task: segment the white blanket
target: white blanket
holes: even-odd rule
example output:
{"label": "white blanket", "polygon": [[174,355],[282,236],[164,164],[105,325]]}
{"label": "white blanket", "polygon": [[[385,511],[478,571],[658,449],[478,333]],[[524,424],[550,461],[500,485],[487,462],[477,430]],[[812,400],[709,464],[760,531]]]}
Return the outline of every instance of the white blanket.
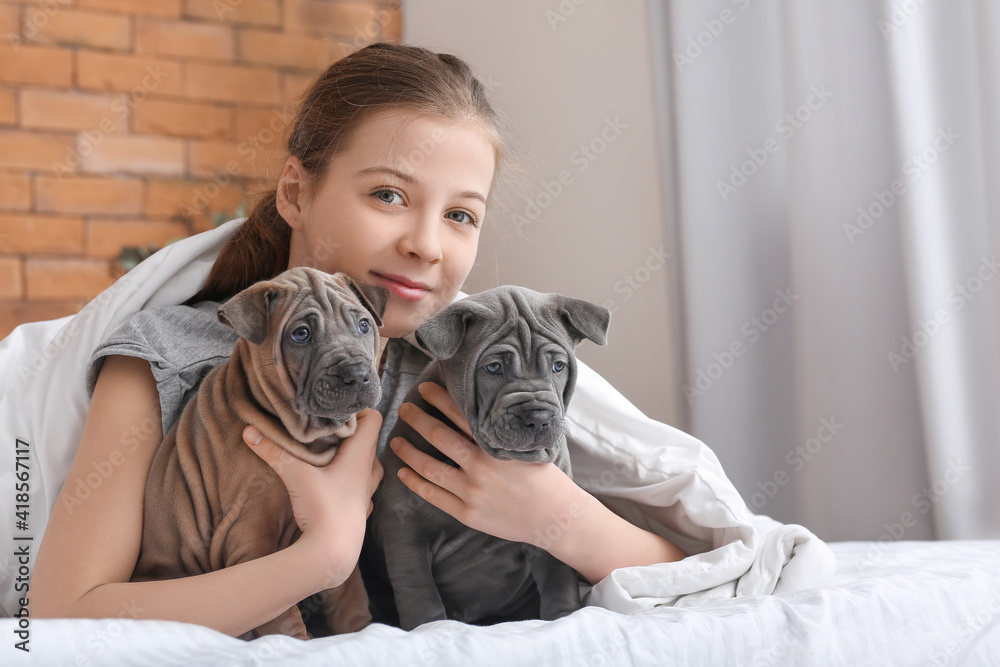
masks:
{"label": "white blanket", "polygon": [[[690,556],[679,562],[619,569],[592,588],[586,603],[619,612],[633,612],[663,605],[691,606],[717,599],[786,592],[825,585],[832,578],[836,562],[829,548],[806,529],[751,514],[712,453],[703,443],[679,430],[647,418],[593,370],[580,363],[576,390],[568,412],[568,436],[575,480],[626,518],[672,540]],[[73,316],[20,326],[0,343],[0,433],[6,454],[0,468],[0,495],[5,505],[16,495],[16,451],[26,452],[29,500],[23,529],[8,518],[0,522],[0,606],[7,616],[18,611],[19,579],[30,569],[49,516],[65,481],[81,496],[102,482],[102,470],[96,469],[82,479],[65,480],[79,440],[89,402],[84,383],[84,370],[94,348],[125,319],[139,310],[181,303],[199,290],[219,249],[242,222],[236,219],[220,227],[170,245],[147,259]],[[27,549],[26,564],[14,555]]]}
{"label": "white blanket", "polygon": [[525,621],[480,628],[450,621],[431,622],[409,633],[383,625],[371,625],[360,633],[305,641],[283,636],[267,636],[247,643],[199,625],[164,621],[134,621],[129,618],[36,620],[29,623],[30,654],[14,649],[16,619],[0,619],[0,665],[13,667],[126,665],[191,666],[329,665],[446,667],[534,665],[581,667],[657,666],[712,667],[735,665],[753,667],[786,667],[790,665],[909,667],[943,666],[996,667],[1000,661],[1000,542],[957,542],[831,543],[838,560],[837,574],[829,587],[768,595],[716,600],[692,609],[664,606],[623,615],[591,605],[555,622]]}

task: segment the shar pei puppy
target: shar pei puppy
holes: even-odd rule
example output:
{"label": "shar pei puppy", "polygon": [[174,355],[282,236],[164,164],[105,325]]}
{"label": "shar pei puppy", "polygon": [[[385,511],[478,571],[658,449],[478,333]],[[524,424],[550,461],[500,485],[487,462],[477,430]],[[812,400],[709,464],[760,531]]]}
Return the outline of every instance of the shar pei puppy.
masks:
{"label": "shar pei puppy", "polygon": [[[302,266],[253,285],[230,298],[218,308],[218,318],[240,335],[230,359],[209,372],[157,449],[147,480],[141,550],[132,581],[169,579],[214,571],[270,554],[293,543],[300,535],[285,485],[277,474],[242,441],[242,430],[251,423],[290,454],[318,467],[331,462],[341,441],[355,432],[357,412],[377,404],[381,391],[377,368],[380,345],[379,329],[388,294],[384,288],[357,283],[345,274],[330,274]],[[336,633],[355,631],[369,624],[368,600],[357,568],[341,586],[323,592],[326,623]],[[256,635],[281,634],[309,638],[300,613],[295,606],[254,630]]]}
{"label": "shar pei puppy", "polygon": [[[562,421],[574,390],[576,373],[575,347],[585,338],[604,345],[611,312],[588,302],[556,294],[541,294],[521,287],[503,286],[455,302],[429,319],[415,331],[416,341],[434,358],[404,399],[447,424],[453,423],[421,397],[416,388],[423,382],[436,382],[446,388],[470,425],[474,441],[494,458],[554,464],[571,474]],[[382,456],[385,470],[370,519],[367,559],[378,564],[372,568],[389,582],[401,627],[408,630],[433,620],[454,619],[476,624],[533,618],[556,619],[580,608],[579,578],[575,571],[535,545],[511,542],[473,530],[416,495],[399,480],[396,473],[405,464],[389,447]],[[387,440],[402,436],[420,450],[455,465],[400,419]]]}

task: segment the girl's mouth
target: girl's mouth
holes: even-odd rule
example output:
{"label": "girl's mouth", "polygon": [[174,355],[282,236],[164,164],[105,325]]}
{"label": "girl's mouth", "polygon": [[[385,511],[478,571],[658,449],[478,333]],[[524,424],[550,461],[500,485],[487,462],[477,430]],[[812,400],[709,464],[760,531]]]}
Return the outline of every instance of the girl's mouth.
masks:
{"label": "girl's mouth", "polygon": [[404,299],[411,301],[417,301],[421,299],[430,291],[430,287],[422,283],[411,281],[403,276],[389,274],[385,275],[374,272],[371,272],[377,279],[379,285],[386,288],[392,293]]}

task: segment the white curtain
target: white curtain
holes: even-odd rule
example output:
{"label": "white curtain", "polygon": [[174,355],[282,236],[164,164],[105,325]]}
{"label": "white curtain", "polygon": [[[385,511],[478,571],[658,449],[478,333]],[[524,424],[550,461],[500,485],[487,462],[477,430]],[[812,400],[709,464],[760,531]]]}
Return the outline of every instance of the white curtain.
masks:
{"label": "white curtain", "polygon": [[826,540],[880,539],[883,549],[896,539],[1000,538],[1000,127],[1000,2],[965,0],[951,2],[847,0],[678,0],[650,7],[654,30],[663,29],[668,59],[676,233],[682,258],[688,430],[712,446],[753,511],[807,526]]}

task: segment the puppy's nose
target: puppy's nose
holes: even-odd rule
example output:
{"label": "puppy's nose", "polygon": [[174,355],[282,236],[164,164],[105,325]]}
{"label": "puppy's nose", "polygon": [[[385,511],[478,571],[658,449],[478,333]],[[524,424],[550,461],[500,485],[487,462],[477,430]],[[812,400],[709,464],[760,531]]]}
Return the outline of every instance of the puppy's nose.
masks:
{"label": "puppy's nose", "polygon": [[367,363],[360,362],[349,364],[344,364],[337,367],[334,372],[346,385],[353,386],[358,386],[368,384],[371,379],[371,372]]}
{"label": "puppy's nose", "polygon": [[552,410],[541,408],[537,408],[521,411],[518,416],[529,430],[540,430],[550,426],[554,415]]}

